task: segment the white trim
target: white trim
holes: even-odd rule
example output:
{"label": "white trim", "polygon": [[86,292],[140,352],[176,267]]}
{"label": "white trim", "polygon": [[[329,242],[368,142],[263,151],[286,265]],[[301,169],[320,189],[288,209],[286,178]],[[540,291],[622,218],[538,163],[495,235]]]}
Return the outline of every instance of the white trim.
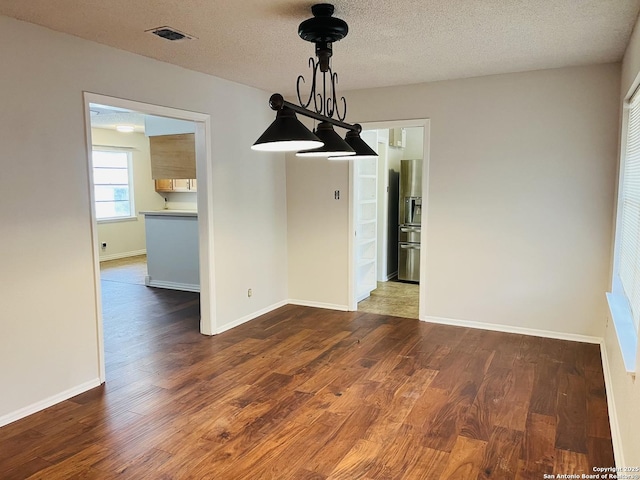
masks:
{"label": "white trim", "polygon": [[146,249],[142,249],[140,250],[117,253],[113,254],[105,255],[99,257],[100,262],[114,260],[118,259],[131,257],[143,255],[146,255]]}
{"label": "white trim", "polygon": [[215,266],[214,245],[214,225],[213,214],[214,210],[213,197],[213,169],[211,136],[212,132],[211,119],[208,114],[204,120],[195,124],[196,156],[196,171],[198,186],[196,194],[198,209],[198,237],[200,300],[200,332],[205,335],[213,335],[217,331]]}
{"label": "white trim", "polygon": [[95,103],[123,108],[136,111],[147,114],[162,116],[169,116],[177,119],[198,122],[203,122],[211,116],[207,114],[169,107],[162,106],[114,97],[85,91],[84,96],[88,103]]}
{"label": "white trim", "polygon": [[[355,217],[356,201],[354,193],[355,179],[355,175],[354,162],[349,161],[348,177],[349,187],[348,192],[349,198],[347,199],[348,203],[348,230],[347,234],[348,258],[348,266],[347,270],[348,276],[347,281],[348,307],[347,311],[357,311],[357,306],[356,277],[356,270],[355,265],[356,257],[355,250],[356,246],[355,237],[356,232]],[[297,305],[303,305],[299,303],[293,303]]]}
{"label": "white trim", "polygon": [[[421,314],[426,311],[427,299],[426,295],[427,289],[427,269],[428,253],[427,249],[429,204],[429,179],[430,157],[430,119],[426,118],[415,119],[393,120],[370,122],[360,121],[363,130],[376,130],[403,127],[424,127],[423,149],[422,196],[423,200],[421,248],[423,253],[420,260],[419,303],[419,310]],[[355,219],[354,215],[355,201],[353,193],[355,180],[352,161],[350,162],[349,173],[349,195],[348,240],[348,293],[349,304],[346,311],[357,311],[357,297],[355,277],[356,271],[354,266],[355,258],[355,243],[353,239],[355,228]]]}
{"label": "white trim", "polygon": [[148,114],[174,118],[195,122],[196,158],[196,171],[199,187],[197,193],[199,216],[198,224],[200,285],[203,286],[200,297],[200,332],[209,336],[214,333],[216,322],[215,295],[215,271],[213,233],[213,177],[211,173],[212,163],[211,130],[211,118],[209,114],[195,112],[124,99],[83,91],[84,103],[86,150],[88,165],[88,179],[87,186],[90,202],[91,228],[91,238],[93,249],[94,288],[99,377],[102,383],[106,380],[103,320],[101,294],[99,256],[100,250],[95,207],[95,198],[93,186],[92,155],[93,148],[92,142],[90,104],[95,103],[123,108]]}
{"label": "white trim", "polygon": [[294,299],[289,299],[287,303],[294,305],[311,307],[342,311],[350,311],[348,305],[331,304],[329,303],[310,301]]}
{"label": "white trim", "polygon": [[427,316],[420,315],[419,319],[422,321],[440,324],[487,330],[533,336],[580,342],[585,343],[599,344],[603,341],[601,337],[589,336],[578,334],[552,331],[507,325],[455,319],[441,317]]}
{"label": "white trim", "polygon": [[145,278],[145,285],[151,287],[163,288],[167,289],[185,291],[196,292],[200,292],[200,286],[195,284],[188,284],[172,282],[157,280],[153,280],[148,274]]}
{"label": "white trim", "polygon": [[104,343],[104,334],[102,308],[101,279],[100,261],[99,254],[100,253],[97,216],[95,205],[95,191],[93,177],[93,162],[92,158],[93,154],[91,118],[90,107],[90,95],[84,92],[85,133],[87,154],[87,170],[88,174],[87,185],[90,207],[91,231],[92,252],[93,260],[94,286],[93,285],[97,343],[98,357],[98,370],[99,380],[101,383],[106,381],[106,375]]}
{"label": "white trim", "polygon": [[605,391],[607,402],[611,435],[615,464],[619,467],[627,466],[624,457],[623,446],[617,412],[615,404],[613,384],[609,362],[606,347],[605,341],[601,339],[600,347],[605,385]]}
{"label": "white trim", "polygon": [[[616,335],[622,356],[625,369],[627,373],[636,373],[636,358],[638,338],[633,318],[627,298],[621,293],[606,293],[611,319],[614,325]],[[612,289],[622,293],[622,287],[616,289]],[[618,277],[614,278],[614,284],[619,281]]]}
{"label": "white trim", "polygon": [[219,334],[245,323],[265,314],[282,307],[288,304],[288,300],[283,300],[252,313],[244,316],[232,322],[223,325],[219,327],[216,333]]}
{"label": "white trim", "polygon": [[94,379],[71,388],[42,400],[0,417],[0,427],[1,427],[21,419],[59,403],[89,390],[98,386],[102,383],[98,377]]}

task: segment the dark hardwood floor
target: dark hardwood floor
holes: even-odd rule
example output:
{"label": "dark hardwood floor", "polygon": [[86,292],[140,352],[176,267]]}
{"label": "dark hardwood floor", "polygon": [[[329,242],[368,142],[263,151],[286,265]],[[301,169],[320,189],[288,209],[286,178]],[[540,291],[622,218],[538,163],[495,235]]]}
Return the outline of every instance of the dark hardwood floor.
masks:
{"label": "dark hardwood floor", "polygon": [[0,479],[117,478],[143,479],[543,479],[543,473],[592,473],[592,467],[614,465],[599,346],[431,324],[414,320],[364,313],[347,313],[289,305],[215,337],[198,334],[198,294],[155,289],[108,280],[103,282],[107,384],[0,429]]}

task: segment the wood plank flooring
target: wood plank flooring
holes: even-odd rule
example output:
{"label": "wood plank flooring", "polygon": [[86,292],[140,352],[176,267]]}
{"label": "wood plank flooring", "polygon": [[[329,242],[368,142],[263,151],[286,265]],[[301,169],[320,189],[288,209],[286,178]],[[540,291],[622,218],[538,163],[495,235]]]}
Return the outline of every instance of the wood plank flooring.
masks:
{"label": "wood plank flooring", "polygon": [[416,320],[358,312],[349,313],[295,306],[284,307],[218,336],[208,337],[198,334],[198,295],[103,280],[107,369],[107,384],[0,429],[0,479],[112,479],[504,479],[542,479],[544,473],[591,473],[594,466],[613,466],[613,459],[599,346],[432,324]]}

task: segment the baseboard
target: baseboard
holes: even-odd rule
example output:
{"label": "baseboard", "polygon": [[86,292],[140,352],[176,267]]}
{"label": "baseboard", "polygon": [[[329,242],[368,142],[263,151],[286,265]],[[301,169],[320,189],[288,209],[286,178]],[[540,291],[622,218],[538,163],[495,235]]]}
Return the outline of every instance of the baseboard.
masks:
{"label": "baseboard", "polygon": [[479,329],[534,336],[548,338],[573,341],[585,343],[601,344],[603,338],[576,334],[568,333],[521,327],[472,321],[420,315],[420,320],[428,322],[456,326]]}
{"label": "baseboard", "polygon": [[222,333],[238,326],[256,318],[288,304],[288,301],[284,300],[264,308],[250,314],[244,316],[230,323],[224,325],[217,329],[216,334]]}
{"label": "baseboard", "polygon": [[196,284],[186,284],[180,283],[155,280],[148,276],[145,276],[145,285],[147,286],[161,288],[176,290],[185,291],[196,292],[200,292],[200,286]]}
{"label": "baseboard", "polygon": [[143,255],[146,255],[146,249],[139,250],[127,252],[124,252],[113,254],[99,256],[99,260],[100,262],[125,258]]}
{"label": "baseboard", "polygon": [[289,299],[287,303],[295,305],[304,306],[334,310],[343,311],[349,311],[348,305],[343,305],[326,303],[320,302],[301,300],[293,299]]}
{"label": "baseboard", "polygon": [[64,391],[23,408],[0,417],[0,427],[4,426],[59,403],[100,385],[101,384],[100,379],[96,378],[92,380]]}
{"label": "baseboard", "polygon": [[622,447],[622,442],[617,413],[613,391],[613,385],[610,368],[605,341],[603,339],[600,343],[600,347],[605,385],[605,392],[607,397],[607,401],[612,443],[616,466],[621,467],[627,466],[624,457],[624,453]]}

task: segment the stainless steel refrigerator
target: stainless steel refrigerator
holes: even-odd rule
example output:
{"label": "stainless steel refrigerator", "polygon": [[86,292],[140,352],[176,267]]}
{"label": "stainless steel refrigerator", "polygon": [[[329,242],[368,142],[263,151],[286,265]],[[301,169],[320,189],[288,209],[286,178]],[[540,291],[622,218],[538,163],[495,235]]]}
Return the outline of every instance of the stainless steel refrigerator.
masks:
{"label": "stainless steel refrigerator", "polygon": [[422,159],[414,160],[401,160],[399,206],[398,262],[398,279],[402,281],[419,282],[420,276],[420,256],[422,201]]}

